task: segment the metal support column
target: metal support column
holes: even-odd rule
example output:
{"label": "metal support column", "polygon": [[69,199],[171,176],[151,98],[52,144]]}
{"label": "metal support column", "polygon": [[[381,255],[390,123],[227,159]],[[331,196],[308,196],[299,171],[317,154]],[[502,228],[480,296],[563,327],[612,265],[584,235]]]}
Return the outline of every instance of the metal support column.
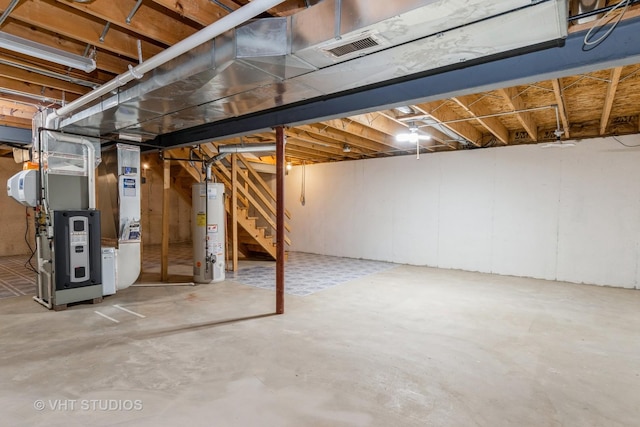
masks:
{"label": "metal support column", "polygon": [[285,266],[285,217],[284,194],[285,164],[285,152],[286,138],[283,126],[279,126],[276,129],[276,229],[276,314],[284,314]]}

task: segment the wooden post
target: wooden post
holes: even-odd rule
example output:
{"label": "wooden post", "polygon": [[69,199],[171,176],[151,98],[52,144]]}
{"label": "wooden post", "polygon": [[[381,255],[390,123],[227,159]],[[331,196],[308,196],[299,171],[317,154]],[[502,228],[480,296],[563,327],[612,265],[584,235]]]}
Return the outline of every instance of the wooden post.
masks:
{"label": "wooden post", "polygon": [[231,158],[232,168],[232,201],[231,205],[232,221],[232,242],[233,252],[232,257],[233,271],[237,273],[238,267],[238,175],[238,168],[237,155],[233,153]]}
{"label": "wooden post", "polygon": [[169,232],[170,188],[170,160],[163,160],[163,194],[162,217],[162,229],[161,260],[161,281],[165,282],[168,281],[168,262],[169,240]]}
{"label": "wooden post", "polygon": [[284,132],[284,128],[281,126],[276,128],[276,227],[276,314],[284,314],[285,265],[285,227],[284,190],[285,168],[285,151],[286,137]]}

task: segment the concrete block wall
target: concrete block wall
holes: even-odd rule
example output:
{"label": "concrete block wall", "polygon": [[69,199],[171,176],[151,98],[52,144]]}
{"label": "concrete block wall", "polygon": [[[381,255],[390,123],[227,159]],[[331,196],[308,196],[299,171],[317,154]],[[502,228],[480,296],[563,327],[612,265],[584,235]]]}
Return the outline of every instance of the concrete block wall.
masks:
{"label": "concrete block wall", "polygon": [[[544,148],[539,144],[422,155],[420,161],[412,156],[312,165],[306,167],[306,205],[300,203],[302,167],[296,167],[286,176],[286,205],[292,214],[292,250],[322,254],[574,282],[630,288],[640,288],[640,166],[640,149],[624,147],[612,138],[578,141],[572,148]],[[618,137],[627,145],[640,145],[640,135]]]}

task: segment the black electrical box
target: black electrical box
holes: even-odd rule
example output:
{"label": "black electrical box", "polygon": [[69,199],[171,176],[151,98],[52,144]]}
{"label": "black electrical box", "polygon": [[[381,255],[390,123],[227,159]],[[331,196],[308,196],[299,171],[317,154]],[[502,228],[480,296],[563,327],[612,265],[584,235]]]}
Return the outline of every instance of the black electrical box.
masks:
{"label": "black electrical box", "polygon": [[54,235],[53,240],[55,264],[56,291],[100,284],[102,280],[101,260],[100,212],[95,210],[68,210],[64,211],[54,211]]}

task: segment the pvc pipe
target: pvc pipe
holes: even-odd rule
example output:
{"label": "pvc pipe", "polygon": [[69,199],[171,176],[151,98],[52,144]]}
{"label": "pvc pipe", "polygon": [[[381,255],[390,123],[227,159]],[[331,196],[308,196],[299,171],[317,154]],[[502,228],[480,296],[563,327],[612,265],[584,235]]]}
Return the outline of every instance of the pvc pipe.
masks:
{"label": "pvc pipe", "polygon": [[92,143],[87,139],[80,136],[64,134],[56,134],[50,131],[47,131],[47,137],[58,141],[84,145],[87,149],[89,158],[87,167],[88,171],[88,189],[89,209],[95,209],[96,205],[95,198],[95,149]]}
{"label": "pvc pipe", "polygon": [[52,112],[47,118],[45,127],[49,127],[56,118],[67,116],[90,102],[126,84],[134,79],[140,79],[146,73],[189,51],[202,44],[238,26],[286,0],[254,0],[246,5],[213,23],[196,33],[170,47],[135,67],[129,66],[129,71],[119,75],[110,81],[61,108]]}
{"label": "pvc pipe", "polygon": [[233,144],[229,145],[222,145],[218,147],[218,153],[246,153],[261,152],[276,151],[276,144],[251,144],[247,145],[241,144]]}

